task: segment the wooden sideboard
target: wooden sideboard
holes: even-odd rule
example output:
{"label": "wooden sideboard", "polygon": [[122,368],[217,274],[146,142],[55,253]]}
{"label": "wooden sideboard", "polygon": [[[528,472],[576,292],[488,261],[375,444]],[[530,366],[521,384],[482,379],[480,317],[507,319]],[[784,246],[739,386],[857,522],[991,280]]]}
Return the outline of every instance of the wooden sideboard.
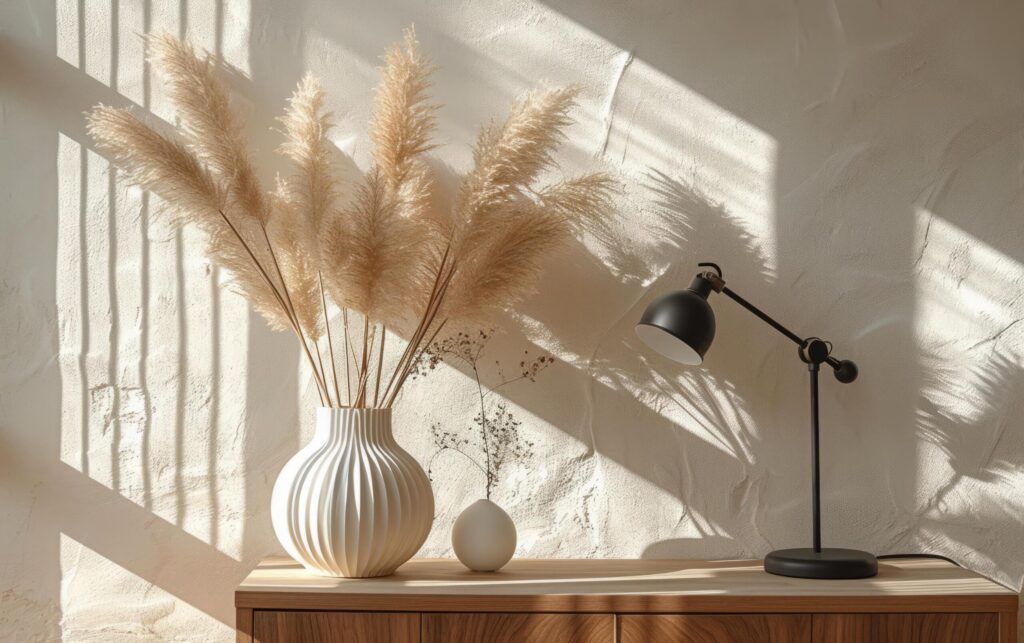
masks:
{"label": "wooden sideboard", "polygon": [[498,573],[474,573],[452,560],[414,559],[392,576],[378,579],[337,579],[311,575],[289,559],[274,558],[262,562],[235,591],[238,640],[248,642],[449,643],[490,642],[645,643],[653,640],[686,643],[1016,643],[1017,594],[975,573],[938,560],[910,559],[880,561],[878,577],[859,580],[810,580],[779,577],[763,572],[760,561],[585,560],[515,560]]}

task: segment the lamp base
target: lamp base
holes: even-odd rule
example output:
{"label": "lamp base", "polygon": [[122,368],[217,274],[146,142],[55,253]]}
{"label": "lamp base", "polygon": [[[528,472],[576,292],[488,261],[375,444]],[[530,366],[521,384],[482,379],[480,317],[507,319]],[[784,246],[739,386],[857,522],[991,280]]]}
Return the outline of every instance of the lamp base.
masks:
{"label": "lamp base", "polygon": [[850,579],[874,577],[877,573],[877,559],[871,554],[857,550],[837,548],[824,548],[817,552],[810,548],[796,548],[773,551],[764,558],[764,570],[773,574],[790,577],[818,579]]}

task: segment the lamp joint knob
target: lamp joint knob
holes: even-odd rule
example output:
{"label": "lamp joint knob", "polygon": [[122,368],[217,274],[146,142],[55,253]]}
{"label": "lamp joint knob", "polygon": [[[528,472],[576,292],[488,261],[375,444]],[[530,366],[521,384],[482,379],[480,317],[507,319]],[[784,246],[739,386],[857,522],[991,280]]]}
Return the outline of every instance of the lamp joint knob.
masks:
{"label": "lamp joint knob", "polygon": [[807,338],[801,345],[798,350],[800,358],[804,363],[819,365],[827,361],[831,351],[831,347],[830,343],[818,338]]}

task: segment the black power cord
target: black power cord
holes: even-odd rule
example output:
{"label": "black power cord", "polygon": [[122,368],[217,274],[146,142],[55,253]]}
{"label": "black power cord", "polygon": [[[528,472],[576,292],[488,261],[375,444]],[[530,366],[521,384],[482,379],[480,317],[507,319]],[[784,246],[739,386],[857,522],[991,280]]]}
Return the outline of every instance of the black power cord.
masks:
{"label": "black power cord", "polygon": [[[963,565],[952,559],[938,554],[918,553],[906,553],[904,554],[888,554],[875,557],[880,560],[901,558],[918,559],[933,559],[945,561],[963,569]],[[990,578],[989,580],[1013,592],[1019,591],[1001,582]]]}
{"label": "black power cord", "polygon": [[921,559],[934,559],[946,561],[958,567],[963,567],[960,563],[948,557],[936,554],[920,553],[904,553],[900,554],[889,554],[876,556],[877,560],[902,558]]}

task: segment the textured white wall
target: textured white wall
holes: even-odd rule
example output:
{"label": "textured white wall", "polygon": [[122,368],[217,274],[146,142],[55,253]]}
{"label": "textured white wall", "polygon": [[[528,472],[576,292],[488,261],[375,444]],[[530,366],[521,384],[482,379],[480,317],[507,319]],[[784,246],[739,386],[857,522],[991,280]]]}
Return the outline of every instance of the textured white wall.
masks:
{"label": "textured white wall", "polygon": [[[441,161],[464,171],[476,129],[539,79],[582,85],[582,101],[563,157],[570,172],[602,167],[622,177],[621,216],[607,239],[587,239],[551,265],[541,293],[525,303],[492,354],[512,361],[525,350],[548,350],[562,360],[535,384],[507,388],[537,454],[502,482],[496,497],[519,523],[523,557],[757,557],[773,548],[806,544],[809,530],[806,373],[790,344],[732,303],[715,299],[721,333],[704,368],[685,371],[640,349],[630,327],[655,294],[687,285],[697,260],[720,261],[732,286],[803,334],[822,334],[861,366],[862,379],[848,387],[823,379],[825,541],[880,552],[929,551],[948,555],[1019,590],[1024,573],[1024,323],[1024,197],[1024,6],[1011,2],[588,2],[584,0],[365,3],[191,0],[32,1],[0,5],[0,154],[3,208],[0,238],[0,640],[230,640],[233,587],[262,556],[277,551],[267,512],[273,477],[307,435],[314,402],[290,337],[270,333],[197,254],[193,236],[175,234],[152,217],[156,200],[119,186],[84,134],[81,113],[97,102],[136,105],[168,120],[170,111],[141,56],[140,33],[164,28],[220,53],[241,71],[233,80],[268,175],[274,170],[272,121],[305,68],[322,76],[338,118],[337,145],[366,167],[366,125],[378,55],[412,21],[439,70]],[[409,388],[395,418],[399,439],[422,460],[430,454],[429,423],[459,428],[474,415],[470,379],[448,369]],[[424,555],[447,555],[450,524],[483,486],[463,463],[440,459],[435,484],[439,513]]]}

